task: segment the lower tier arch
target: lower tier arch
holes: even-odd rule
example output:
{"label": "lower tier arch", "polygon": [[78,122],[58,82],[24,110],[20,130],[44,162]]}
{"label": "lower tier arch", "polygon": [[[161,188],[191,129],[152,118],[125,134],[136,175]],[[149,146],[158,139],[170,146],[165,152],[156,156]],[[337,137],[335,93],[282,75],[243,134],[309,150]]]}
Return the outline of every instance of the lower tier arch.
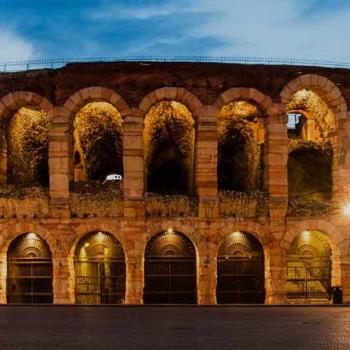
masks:
{"label": "lower tier arch", "polygon": [[25,233],[17,237],[10,245],[7,254],[7,291],[6,293],[7,303],[23,303],[27,304],[48,303],[53,303],[53,272],[51,252],[46,242],[36,233]]}
{"label": "lower tier arch", "polygon": [[190,239],[181,233],[169,229],[168,231],[157,234],[148,242],[145,252],[145,277],[144,296],[143,300],[145,304],[195,304],[197,300],[196,265],[196,254],[194,246]]}
{"label": "lower tier arch", "polygon": [[77,304],[119,304],[124,303],[125,295],[125,257],[123,249],[120,243],[111,234],[104,232],[92,232],[83,237],[79,242],[76,248],[74,257],[75,279],[75,298]]}
{"label": "lower tier arch", "polygon": [[233,232],[223,241],[219,249],[217,261],[217,282],[216,295],[218,304],[239,303],[264,303],[265,298],[264,275],[264,254],[262,246],[256,238],[250,234],[241,232]]}

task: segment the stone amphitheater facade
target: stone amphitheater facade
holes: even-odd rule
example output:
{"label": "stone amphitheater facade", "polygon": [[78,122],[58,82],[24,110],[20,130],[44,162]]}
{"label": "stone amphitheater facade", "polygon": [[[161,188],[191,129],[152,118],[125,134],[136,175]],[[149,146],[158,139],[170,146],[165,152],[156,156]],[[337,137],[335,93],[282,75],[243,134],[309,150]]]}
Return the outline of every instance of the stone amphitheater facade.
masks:
{"label": "stone amphitheater facade", "polygon": [[[122,299],[125,304],[142,304],[144,300],[145,276],[145,252],[148,241],[163,232],[177,232],[190,240],[194,247],[196,270],[195,276],[196,300],[198,304],[217,304],[218,251],[228,236],[238,232],[248,234],[259,242],[263,249],[264,263],[264,303],[271,304],[294,302],[288,296],[288,253],[296,239],[304,232],[318,232],[330,248],[331,272],[329,277],[331,286],[342,286],[344,301],[350,302],[350,219],[343,214],[342,208],[350,198],[348,182],[350,173],[350,115],[347,107],[350,96],[350,70],[334,68],[195,63],[88,63],[84,64],[71,64],[59,69],[0,74],[0,114],[3,125],[1,129],[0,182],[5,188],[8,181],[7,156],[7,123],[21,107],[34,107],[46,113],[49,119],[48,152],[49,184],[47,193],[39,197],[9,194],[0,198],[0,303],[7,303],[12,290],[9,284],[8,268],[11,244],[24,233],[34,233],[47,243],[51,254],[53,277],[52,282],[53,304],[73,304],[77,302],[76,285],[75,254],[80,241],[88,234],[96,232],[107,232],[119,242],[125,255],[125,295]],[[329,139],[332,147],[332,192],[328,211],[304,211],[290,210],[288,196],[288,138],[287,121],[288,103],[299,90],[311,91],[318,95],[334,116],[334,125]],[[123,172],[122,195],[115,198],[113,209],[107,215],[97,197],[88,199],[95,203],[87,209],[84,194],[71,195],[70,184],[74,179],[74,164],[72,143],[75,115],[86,105],[93,102],[105,102],[115,107],[123,120],[122,142]],[[163,101],[175,101],[185,106],[191,113],[194,123],[194,153],[192,162],[193,191],[190,195],[174,196],[157,195],[153,201],[146,196],[147,182],[145,170],[144,120],[150,108]],[[222,107],[236,101],[247,101],[264,110],[263,126],[264,130],[264,178],[266,197],[264,204],[250,199],[225,198],[218,189],[218,121]],[[303,296],[300,302],[309,302]],[[82,205],[77,205],[74,198]]]}

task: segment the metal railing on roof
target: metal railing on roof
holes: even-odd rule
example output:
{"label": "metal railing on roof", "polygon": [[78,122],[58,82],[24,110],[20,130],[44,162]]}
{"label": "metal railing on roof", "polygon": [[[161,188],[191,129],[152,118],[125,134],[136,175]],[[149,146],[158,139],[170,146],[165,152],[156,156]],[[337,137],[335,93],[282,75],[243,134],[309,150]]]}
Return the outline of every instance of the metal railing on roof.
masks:
{"label": "metal railing on roof", "polygon": [[183,62],[194,63],[251,64],[276,65],[305,66],[336,68],[350,68],[350,63],[338,61],[326,60],[318,60],[294,58],[279,58],[257,57],[221,56],[222,57],[210,56],[118,56],[114,57],[104,57],[82,58],[65,58],[45,59],[9,61],[0,62],[0,72],[15,72],[40,69],[48,69],[60,68],[69,63],[87,63],[110,62],[143,62],[147,63],[158,62],[179,63]]}

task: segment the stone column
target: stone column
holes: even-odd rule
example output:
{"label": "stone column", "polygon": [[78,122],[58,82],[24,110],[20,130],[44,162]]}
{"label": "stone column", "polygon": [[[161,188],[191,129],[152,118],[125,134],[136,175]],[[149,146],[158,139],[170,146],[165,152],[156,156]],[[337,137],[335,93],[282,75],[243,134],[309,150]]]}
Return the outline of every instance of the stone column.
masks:
{"label": "stone column", "polygon": [[59,218],[68,217],[70,216],[69,203],[69,192],[70,168],[71,157],[70,150],[70,131],[68,119],[60,114],[64,114],[64,107],[58,107],[52,121],[49,136],[49,161],[50,183],[50,216]]}
{"label": "stone column", "polygon": [[7,303],[6,296],[7,280],[6,282],[7,274],[7,257],[6,253],[2,253],[4,254],[0,254],[0,304],[5,304]]}
{"label": "stone column", "polygon": [[134,107],[123,112],[123,117],[125,121],[124,125],[123,142],[123,162],[124,170],[123,189],[125,201],[124,206],[124,217],[131,217],[144,216],[144,203],[143,199],[144,191],[144,167],[143,144],[143,113]]}
{"label": "stone column", "polygon": [[350,175],[350,122],[341,120],[338,125],[337,136],[332,144],[333,150],[332,178],[333,182],[333,187],[332,200],[337,204],[350,204],[350,189],[348,184],[348,180]]}
{"label": "stone column", "polygon": [[6,132],[5,128],[1,128],[0,131],[0,180],[0,184],[5,184],[7,180],[7,143]]}
{"label": "stone column", "polygon": [[287,116],[280,114],[268,116],[265,126],[266,130],[265,145],[265,182],[269,197],[269,206],[270,220],[278,224],[284,221],[286,215],[288,204],[288,176],[287,172],[288,150],[288,140],[286,124],[287,124]]}
{"label": "stone column", "polygon": [[217,109],[211,106],[203,106],[197,113],[197,126],[195,156],[195,182],[196,192],[199,197],[199,217],[205,219],[211,219],[218,216],[217,181]]}
{"label": "stone column", "polygon": [[53,256],[53,284],[54,300],[54,304],[73,304],[75,301],[75,296],[74,289],[75,285],[74,276],[74,266],[73,259],[68,257]]}
{"label": "stone column", "polygon": [[143,220],[138,223],[130,224],[124,228],[124,236],[131,238],[124,243],[124,247],[126,254],[126,287],[125,304],[143,304],[144,275],[144,257],[145,243],[143,239],[145,229]]}
{"label": "stone column", "polygon": [[[340,284],[342,286],[343,290],[343,302],[345,303],[349,303],[350,301],[350,257],[343,257],[340,266],[341,273]],[[333,286],[335,286],[334,283]]]}
{"label": "stone column", "polygon": [[199,228],[199,232],[201,240],[197,246],[198,255],[197,266],[197,298],[198,304],[216,304],[216,279],[217,257],[217,246],[215,242],[215,236],[216,232],[212,226],[208,225],[206,221],[201,221]]}
{"label": "stone column", "polygon": [[285,286],[286,284],[286,272],[285,253],[285,249],[282,248],[279,241],[274,241],[265,246],[264,245],[265,263],[265,289],[266,293],[265,304],[282,304],[286,302]]}

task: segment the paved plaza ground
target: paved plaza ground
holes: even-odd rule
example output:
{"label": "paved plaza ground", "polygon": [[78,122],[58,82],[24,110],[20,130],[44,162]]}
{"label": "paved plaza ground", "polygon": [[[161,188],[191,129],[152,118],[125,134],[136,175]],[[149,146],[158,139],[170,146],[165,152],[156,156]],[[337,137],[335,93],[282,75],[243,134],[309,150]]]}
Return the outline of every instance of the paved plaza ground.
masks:
{"label": "paved plaza ground", "polygon": [[101,350],[114,349],[125,349],[129,350],[140,349],[248,349],[308,349],[350,349],[350,307],[272,307],[268,306],[252,307],[202,307],[198,306],[184,307],[159,307],[155,306],[139,307],[89,307],[67,306],[0,306],[0,349],[97,349]]}

